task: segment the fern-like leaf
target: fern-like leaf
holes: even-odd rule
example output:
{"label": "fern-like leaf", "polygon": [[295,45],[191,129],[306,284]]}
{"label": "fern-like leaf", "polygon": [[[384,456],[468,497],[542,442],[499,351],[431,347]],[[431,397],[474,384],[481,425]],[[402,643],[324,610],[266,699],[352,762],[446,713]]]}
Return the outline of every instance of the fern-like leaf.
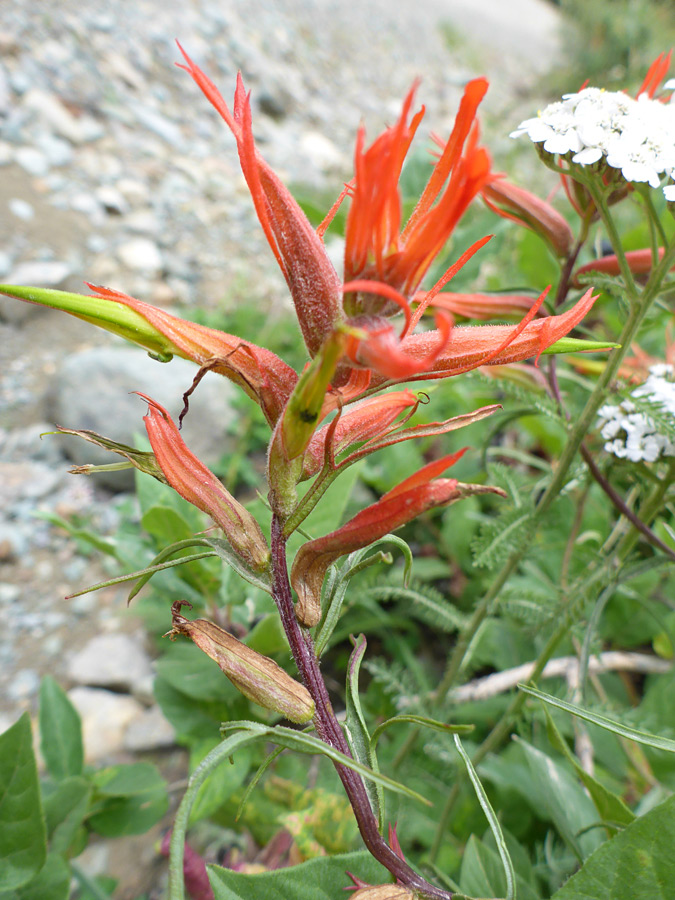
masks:
{"label": "fern-like leaf", "polygon": [[489,519],[482,524],[479,533],[472,543],[473,561],[474,566],[492,569],[501,564],[513,553],[522,549],[531,539],[534,528],[534,520],[531,507],[512,508],[507,510],[495,518]]}
{"label": "fern-like leaf", "polygon": [[408,605],[410,615],[430,626],[451,633],[461,630],[466,622],[466,617],[436,589],[428,585],[415,582],[408,587],[385,584],[377,585],[369,588],[363,593],[367,599],[376,600],[380,602],[399,601]]}

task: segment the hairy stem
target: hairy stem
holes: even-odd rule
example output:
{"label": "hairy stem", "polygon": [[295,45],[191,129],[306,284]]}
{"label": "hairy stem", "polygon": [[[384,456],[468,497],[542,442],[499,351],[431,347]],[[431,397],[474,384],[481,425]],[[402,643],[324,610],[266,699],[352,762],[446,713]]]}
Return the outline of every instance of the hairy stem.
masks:
{"label": "hairy stem", "polygon": [[[275,515],[272,521],[272,580],[273,594],[292,653],[302,680],[315,702],[316,710],[314,721],[317,733],[325,742],[346,755],[352,756],[345,737],[333,710],[314,650],[311,634],[301,627],[295,615],[286,559],[286,548],[282,525]],[[341,764],[335,763],[336,770],[342,782],[354,812],[361,835],[369,852],[396,877],[399,882],[431,900],[450,900],[453,894],[428,883],[394,852],[381,835],[361,775]]]}

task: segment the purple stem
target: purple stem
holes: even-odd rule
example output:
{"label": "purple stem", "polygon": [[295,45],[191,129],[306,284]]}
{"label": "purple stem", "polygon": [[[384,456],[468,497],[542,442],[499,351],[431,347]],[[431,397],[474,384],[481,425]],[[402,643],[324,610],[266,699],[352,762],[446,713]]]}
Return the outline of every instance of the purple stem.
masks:
{"label": "purple stem", "polygon": [[[295,615],[286,559],[286,549],[282,523],[273,515],[271,534],[273,596],[300,675],[304,684],[314,700],[316,709],[314,720],[317,733],[323,741],[347,756],[352,755],[341,727],[335,715],[314,651],[311,635],[301,627]],[[362,778],[358,773],[343,764],[335,762],[335,767],[344,787],[354,812],[361,835],[369,852],[396,877],[400,883],[433,900],[451,900],[453,894],[428,883],[394,852],[380,833]]]}

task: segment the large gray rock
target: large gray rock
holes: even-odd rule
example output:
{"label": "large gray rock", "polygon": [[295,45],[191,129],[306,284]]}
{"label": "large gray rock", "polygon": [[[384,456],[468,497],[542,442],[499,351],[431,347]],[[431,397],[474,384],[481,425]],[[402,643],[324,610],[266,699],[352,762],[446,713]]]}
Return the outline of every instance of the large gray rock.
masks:
{"label": "large gray rock", "polygon": [[75,683],[81,685],[106,687],[134,692],[139,688],[143,689],[148,681],[152,680],[151,661],[140,641],[127,635],[118,633],[96,635],[77,653],[70,660],[68,666],[68,676]]}
{"label": "large gray rock", "polygon": [[[49,405],[54,422],[65,427],[92,430],[119,442],[131,445],[136,444],[135,435],[145,434],[143,420],[147,407],[143,400],[131,392],[140,391],[160,402],[176,421],[183,405],[182,395],[190,387],[198,367],[186,360],[175,359],[166,365],[152,359],[140,349],[121,347],[84,350],[67,358],[56,376]],[[234,438],[227,433],[235,414],[230,404],[233,387],[224,377],[208,373],[190,398],[190,410],[184,421],[182,436],[189,448],[208,465],[232,448]],[[108,464],[122,459],[79,438],[64,437],[64,450],[76,464]],[[115,490],[127,490],[133,488],[133,470],[95,475],[102,484]]]}

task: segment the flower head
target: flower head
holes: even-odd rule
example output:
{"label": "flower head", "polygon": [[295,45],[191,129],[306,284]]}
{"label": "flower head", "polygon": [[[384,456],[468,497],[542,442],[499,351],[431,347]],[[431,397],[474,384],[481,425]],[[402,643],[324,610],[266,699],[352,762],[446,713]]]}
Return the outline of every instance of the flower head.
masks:
{"label": "flower head", "polygon": [[[544,151],[569,158],[570,162],[582,166],[592,165],[603,160],[610,167],[619,171],[626,183],[646,183],[655,188],[659,186],[664,175],[671,176],[675,166],[675,106],[654,97],[668,69],[672,57],[670,53],[660,55],[651,67],[635,99],[623,92],[608,91],[588,86],[578,92],[564,95],[562,100],[549,105],[535,117],[522,121],[511,137],[527,134],[533,142],[541,144]],[[675,185],[663,188],[667,199],[673,199]]]}
{"label": "flower head", "polygon": [[[675,416],[675,383],[673,379],[674,369],[672,365],[660,363],[650,366],[649,374],[644,383],[633,389],[630,396],[617,405],[607,404],[598,411],[601,428],[601,435],[605,440],[604,449],[615,456],[635,462],[656,462],[660,457],[675,457],[675,441],[664,429],[656,414],[658,412],[670,417]],[[653,417],[647,412],[638,410],[635,400],[647,401],[655,410]]]}

